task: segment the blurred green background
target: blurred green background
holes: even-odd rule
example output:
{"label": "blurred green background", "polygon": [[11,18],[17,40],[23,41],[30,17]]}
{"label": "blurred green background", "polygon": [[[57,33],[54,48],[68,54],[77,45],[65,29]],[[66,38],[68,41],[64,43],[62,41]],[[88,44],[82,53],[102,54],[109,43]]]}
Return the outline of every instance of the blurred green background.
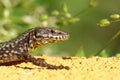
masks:
{"label": "blurred green background", "polygon": [[[110,26],[106,27],[101,27],[96,24],[102,19],[107,18],[112,14],[119,14],[120,10],[119,11],[120,5],[120,1],[118,0],[68,0],[21,0],[0,0],[0,40],[1,42],[9,40],[15,37],[30,28],[36,27],[39,26],[54,26],[59,28],[64,31],[69,33],[71,38],[67,41],[50,45],[47,45],[43,47],[37,49],[34,53],[36,55],[44,54],[48,55],[61,56],[89,56],[93,55],[99,51],[99,50],[105,46],[112,36],[113,36],[120,30],[119,23],[119,22],[111,24]],[[101,52],[101,56],[113,56],[119,53],[120,53],[120,40],[118,36],[114,41]],[[66,21],[66,13],[67,15],[67,21],[69,18],[74,21],[69,23],[64,21]],[[61,14],[60,16],[58,15]]]}

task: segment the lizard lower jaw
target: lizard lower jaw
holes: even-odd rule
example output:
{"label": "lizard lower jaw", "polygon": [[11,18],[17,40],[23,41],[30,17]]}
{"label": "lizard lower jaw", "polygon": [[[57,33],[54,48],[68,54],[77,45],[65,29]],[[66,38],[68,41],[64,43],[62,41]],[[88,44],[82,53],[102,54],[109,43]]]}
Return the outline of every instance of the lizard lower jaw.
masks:
{"label": "lizard lower jaw", "polygon": [[62,40],[63,41],[68,39],[69,37],[69,35],[62,35],[60,36],[53,36],[53,39],[56,40]]}

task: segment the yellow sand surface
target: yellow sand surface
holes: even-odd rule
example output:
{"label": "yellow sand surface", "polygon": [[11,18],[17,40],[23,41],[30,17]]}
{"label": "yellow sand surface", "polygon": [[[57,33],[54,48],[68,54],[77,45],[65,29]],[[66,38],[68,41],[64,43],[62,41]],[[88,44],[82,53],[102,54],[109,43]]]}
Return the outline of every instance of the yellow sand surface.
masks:
{"label": "yellow sand surface", "polygon": [[41,58],[45,59],[45,61],[51,64],[60,65],[69,66],[70,68],[69,70],[63,69],[59,70],[61,69],[56,70],[54,69],[47,69],[44,67],[40,67],[36,66],[31,63],[23,63],[25,62],[16,65],[6,66],[0,66],[0,80],[120,80],[120,58],[116,58],[112,57],[111,58],[93,57],[89,58],[81,57],[83,58],[77,57],[66,58],[58,57],[54,57],[42,56]]}

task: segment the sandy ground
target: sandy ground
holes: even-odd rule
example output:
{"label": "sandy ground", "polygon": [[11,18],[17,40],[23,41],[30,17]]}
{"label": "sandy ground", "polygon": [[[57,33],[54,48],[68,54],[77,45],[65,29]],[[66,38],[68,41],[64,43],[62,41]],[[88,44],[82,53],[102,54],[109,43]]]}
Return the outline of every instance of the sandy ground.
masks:
{"label": "sandy ground", "polygon": [[81,58],[77,57],[65,58],[64,59],[60,57],[52,57],[42,56],[46,61],[47,62],[49,63],[58,65],[62,64],[63,65],[68,66],[71,68],[68,70],[64,69],[60,70],[47,69],[44,67],[39,67],[32,64],[28,62],[29,63],[24,63],[24,62],[20,64],[8,66],[0,66],[0,80],[119,80],[120,78],[120,58],[103,58],[99,57],[83,58],[85,57]]}

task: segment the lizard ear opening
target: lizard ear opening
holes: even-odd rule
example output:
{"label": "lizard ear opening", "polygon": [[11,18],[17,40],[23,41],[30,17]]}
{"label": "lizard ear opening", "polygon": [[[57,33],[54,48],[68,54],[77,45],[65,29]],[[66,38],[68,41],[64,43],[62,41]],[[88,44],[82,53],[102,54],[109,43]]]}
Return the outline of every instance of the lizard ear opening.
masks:
{"label": "lizard ear opening", "polygon": [[40,30],[36,30],[35,33],[35,37],[38,38],[42,38],[45,33],[45,32]]}
{"label": "lizard ear opening", "polygon": [[35,37],[37,38],[41,36],[41,34],[37,32],[35,32]]}

